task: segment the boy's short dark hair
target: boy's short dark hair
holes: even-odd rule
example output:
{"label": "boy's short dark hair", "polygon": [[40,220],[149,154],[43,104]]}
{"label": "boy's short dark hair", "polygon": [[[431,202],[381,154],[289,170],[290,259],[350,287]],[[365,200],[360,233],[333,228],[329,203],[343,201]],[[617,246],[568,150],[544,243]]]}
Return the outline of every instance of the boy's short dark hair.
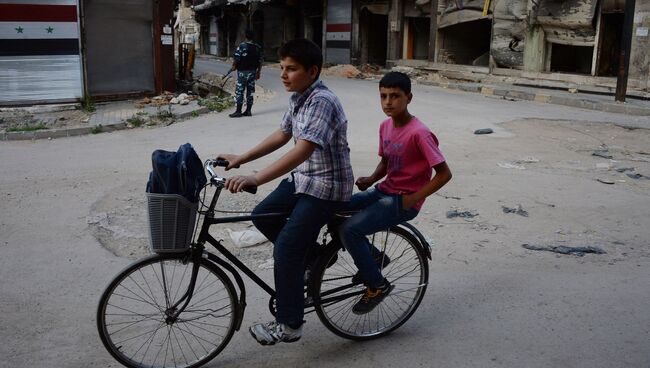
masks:
{"label": "boy's short dark hair", "polygon": [[245,37],[249,40],[253,40],[254,36],[254,33],[252,29],[246,29],[244,33]]}
{"label": "boy's short dark hair", "polygon": [[322,52],[319,46],[307,39],[295,39],[289,41],[282,45],[278,51],[278,56],[282,59],[290,57],[299,63],[307,70],[313,66],[317,66],[318,70],[316,77],[318,79],[322,68],[323,60]]}
{"label": "boy's short dark hair", "polygon": [[408,95],[411,91],[411,81],[409,77],[405,73],[392,71],[384,75],[384,76],[379,83],[379,87],[390,88],[397,88],[401,89],[404,93]]}

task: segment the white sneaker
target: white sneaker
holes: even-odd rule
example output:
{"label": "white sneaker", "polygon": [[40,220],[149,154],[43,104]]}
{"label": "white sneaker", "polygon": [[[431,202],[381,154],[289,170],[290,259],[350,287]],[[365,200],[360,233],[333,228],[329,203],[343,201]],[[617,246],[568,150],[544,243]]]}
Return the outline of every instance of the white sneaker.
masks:
{"label": "white sneaker", "polygon": [[251,335],[255,338],[257,342],[263,345],[273,345],[278,342],[284,342],[289,343],[297,341],[301,338],[302,332],[302,324],[298,329],[294,329],[285,324],[279,323],[273,321],[265,324],[261,323],[253,325],[249,328]]}

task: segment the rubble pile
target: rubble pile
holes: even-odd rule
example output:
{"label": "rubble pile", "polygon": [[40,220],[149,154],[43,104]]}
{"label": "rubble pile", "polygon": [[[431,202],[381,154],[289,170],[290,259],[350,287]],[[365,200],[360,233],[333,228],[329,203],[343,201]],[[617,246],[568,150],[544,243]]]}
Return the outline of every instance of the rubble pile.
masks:
{"label": "rubble pile", "polygon": [[137,108],[143,108],[147,106],[151,106],[156,107],[176,104],[185,105],[189,104],[189,102],[198,98],[195,95],[186,93],[181,93],[177,96],[170,92],[165,91],[163,94],[149,98],[149,97],[134,101]]}
{"label": "rubble pile", "polygon": [[349,64],[342,64],[323,68],[322,73],[327,76],[336,76],[350,78],[357,78],[362,76],[362,72],[355,67]]}

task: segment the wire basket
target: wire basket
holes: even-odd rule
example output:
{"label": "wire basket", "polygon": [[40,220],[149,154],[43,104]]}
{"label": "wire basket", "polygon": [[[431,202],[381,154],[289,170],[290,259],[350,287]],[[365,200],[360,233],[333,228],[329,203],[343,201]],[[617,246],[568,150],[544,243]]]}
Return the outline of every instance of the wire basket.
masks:
{"label": "wire basket", "polygon": [[188,249],[193,235],[198,207],[198,203],[192,203],[182,196],[173,194],[168,194],[146,193],[148,205],[149,234],[151,250],[156,253],[169,253],[182,252]]}

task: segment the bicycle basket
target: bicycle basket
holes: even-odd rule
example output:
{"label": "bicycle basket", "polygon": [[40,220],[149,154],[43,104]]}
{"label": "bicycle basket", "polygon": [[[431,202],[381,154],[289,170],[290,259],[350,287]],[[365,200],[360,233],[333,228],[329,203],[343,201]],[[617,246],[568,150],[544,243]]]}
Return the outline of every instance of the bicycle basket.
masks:
{"label": "bicycle basket", "polygon": [[181,195],[171,194],[146,193],[148,205],[148,210],[149,230],[151,250],[156,253],[166,253],[181,252],[187,250],[189,247],[193,233],[197,215],[198,203],[191,203]]}

